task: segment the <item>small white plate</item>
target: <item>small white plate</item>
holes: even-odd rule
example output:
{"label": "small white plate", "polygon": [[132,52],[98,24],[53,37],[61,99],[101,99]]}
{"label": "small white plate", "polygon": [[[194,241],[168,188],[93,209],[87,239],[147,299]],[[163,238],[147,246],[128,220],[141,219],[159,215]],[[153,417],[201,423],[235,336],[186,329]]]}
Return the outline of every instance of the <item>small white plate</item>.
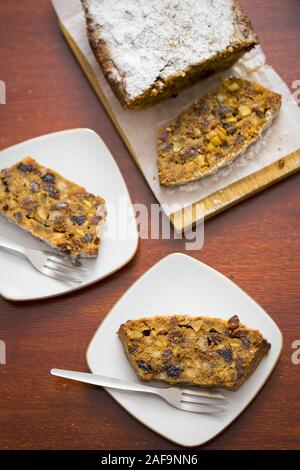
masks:
{"label": "small white plate", "polygon": [[188,256],[177,253],[168,256],[155,265],[138,280],[119,300],[98,329],[87,351],[87,362],[92,372],[131,381],[138,381],[134,372],[126,358],[120,341],[116,333],[120,325],[128,320],[148,316],[185,313],[193,316],[200,315],[214,316],[228,319],[235,314],[239,315],[241,321],[250,327],[259,329],[272,345],[270,352],[262,361],[256,370],[241,388],[235,392],[223,391],[229,401],[228,411],[217,417],[186,412],[173,408],[159,398],[148,395],[107,390],[123,408],[145,425],[176,444],[188,447],[201,445],[212,439],[228,426],[246,408],[259,392],[271,373],[279,357],[282,347],[282,336],[280,330],[266,312],[242,290],[227,278],[210,267]]}
{"label": "small white plate", "polygon": [[[18,301],[25,300],[33,300],[55,296],[81,288],[96,282],[111,274],[125,265],[132,259],[136,252],[138,244],[138,234],[133,209],[126,185],[117,165],[108,149],[102,140],[94,131],[87,129],[75,129],[55,133],[35,138],[16,145],[0,152],[0,169],[7,167],[27,156],[31,156],[41,164],[58,172],[66,178],[83,186],[90,192],[104,197],[108,207],[108,215],[104,232],[104,237],[98,258],[83,261],[83,265],[88,268],[89,272],[84,282],[77,287],[60,282],[41,274],[32,267],[26,259],[4,251],[0,249],[0,294],[7,299]],[[0,215],[0,234],[28,248],[35,248],[48,249],[47,245],[39,241],[16,226],[8,222]],[[118,231],[113,230],[117,227]]]}

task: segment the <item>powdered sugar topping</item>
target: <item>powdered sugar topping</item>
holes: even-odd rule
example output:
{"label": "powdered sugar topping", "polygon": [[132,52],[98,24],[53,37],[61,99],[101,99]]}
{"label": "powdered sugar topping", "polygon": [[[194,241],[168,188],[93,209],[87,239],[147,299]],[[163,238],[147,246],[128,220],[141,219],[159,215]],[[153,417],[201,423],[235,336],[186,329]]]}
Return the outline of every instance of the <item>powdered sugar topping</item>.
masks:
{"label": "powdered sugar topping", "polygon": [[233,14],[233,0],[86,0],[89,11],[89,15],[98,27],[102,37],[106,41],[110,55],[116,67],[115,74],[115,79],[123,80],[129,98],[135,98],[150,88],[159,77],[163,79],[183,71],[192,65],[207,59],[229,46],[234,35]]}

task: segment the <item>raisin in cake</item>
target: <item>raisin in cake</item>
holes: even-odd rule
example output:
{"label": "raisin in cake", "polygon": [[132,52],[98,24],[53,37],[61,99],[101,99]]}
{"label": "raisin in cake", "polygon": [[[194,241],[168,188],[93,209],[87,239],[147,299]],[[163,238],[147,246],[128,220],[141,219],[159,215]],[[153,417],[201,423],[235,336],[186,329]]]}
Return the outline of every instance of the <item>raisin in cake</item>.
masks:
{"label": "raisin in cake", "polygon": [[161,316],[136,320],[127,322],[121,326],[118,333],[123,345],[126,354],[139,379],[146,381],[160,381],[172,384],[186,383],[203,387],[218,387],[233,390],[241,386],[258,365],[262,358],[271,347],[259,331],[251,329],[240,323],[239,318],[235,316],[226,321],[222,319],[203,317],[190,317],[183,315],[165,317]]}
{"label": "raisin in cake", "polygon": [[68,254],[75,258],[80,256],[89,257],[96,257],[99,251],[101,231],[106,216],[105,203],[104,199],[89,193],[83,188],[74,183],[67,180],[57,173],[40,165],[29,156],[11,167],[0,171],[0,214],[64,254]]}
{"label": "raisin in cake", "polygon": [[124,108],[136,109],[153,104],[164,98],[175,94],[202,78],[214,72],[226,69],[258,43],[249,20],[235,0],[113,0],[81,0],[85,11],[89,42],[107,80]]}
{"label": "raisin in cake", "polygon": [[249,146],[260,139],[265,130],[270,126],[280,110],[282,96],[255,83],[242,79],[232,77],[227,79],[217,88],[212,90],[184,112],[174,121],[170,123],[159,131],[158,140],[158,163],[160,183],[167,186],[183,184],[214,174],[218,169],[229,164],[246,151]]}

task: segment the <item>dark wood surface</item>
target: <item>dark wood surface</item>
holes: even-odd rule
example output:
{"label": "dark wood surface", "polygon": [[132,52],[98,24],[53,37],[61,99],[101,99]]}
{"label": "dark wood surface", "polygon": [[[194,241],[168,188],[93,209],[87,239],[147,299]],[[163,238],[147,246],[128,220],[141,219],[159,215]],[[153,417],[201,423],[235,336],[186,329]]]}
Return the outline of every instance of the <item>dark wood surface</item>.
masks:
{"label": "dark wood surface", "polygon": [[[103,390],[51,378],[48,372],[53,366],[86,371],[85,352],[94,332],[113,305],[132,283],[156,262],[169,253],[184,250],[184,241],[142,240],[135,258],[127,267],[100,283],[71,295],[51,300],[16,304],[0,299],[0,338],[7,344],[7,365],[0,365],[0,449],[172,449],[177,447],[140,425],[115,403]],[[205,223],[205,248],[192,254],[233,279],[262,305],[278,324],[284,334],[284,349],[280,360],[270,379],[257,398],[233,425],[204,448],[211,449],[296,449],[300,442],[300,366],[291,364],[292,342],[300,337],[300,204],[300,175],[296,175]],[[7,83],[7,105],[0,105],[0,149],[39,135],[68,128],[90,127],[101,135],[112,152],[127,182],[133,201],[150,205],[155,200],[61,35],[50,0],[11,0],[0,2],[0,78]],[[299,47],[300,41],[300,2],[296,0],[241,0],[261,39],[269,61],[280,73],[289,86],[300,77]],[[0,277],[5,275],[0,266]]]}

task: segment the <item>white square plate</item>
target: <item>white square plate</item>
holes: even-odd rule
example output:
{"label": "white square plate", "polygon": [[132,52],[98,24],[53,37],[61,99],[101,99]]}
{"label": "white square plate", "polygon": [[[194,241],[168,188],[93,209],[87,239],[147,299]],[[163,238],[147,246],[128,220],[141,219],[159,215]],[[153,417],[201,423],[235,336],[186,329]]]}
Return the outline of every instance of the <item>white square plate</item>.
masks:
{"label": "white square plate", "polygon": [[[43,136],[29,140],[4,150],[0,152],[0,169],[7,167],[27,156],[31,156],[41,164],[59,172],[62,176],[83,186],[90,192],[104,197],[108,207],[108,214],[99,255],[96,259],[83,260],[83,265],[90,270],[84,282],[75,288],[72,286],[43,275],[34,269],[25,258],[0,250],[0,294],[4,297],[11,300],[31,300],[52,297],[84,287],[102,279],[124,266],[132,259],[136,252],[138,244],[138,236],[133,209],[127,188],[119,169],[106,145],[94,131],[87,129],[73,129]],[[48,249],[47,245],[39,241],[16,226],[8,222],[0,215],[0,234],[28,248],[35,248]],[[118,231],[113,233],[115,227]]]}
{"label": "white square plate", "polygon": [[210,267],[188,256],[181,254],[171,254],[155,265],[138,280],[122,297],[107,316],[96,333],[87,351],[87,362],[92,372],[131,381],[138,381],[134,372],[126,358],[120,341],[116,333],[120,325],[128,320],[146,316],[174,314],[205,315],[228,319],[235,314],[239,315],[241,321],[250,327],[259,329],[272,345],[270,352],[262,361],[256,370],[241,388],[235,392],[223,391],[229,401],[228,410],[223,415],[215,416],[204,415],[186,412],[173,408],[159,398],[141,394],[107,390],[123,408],[145,425],[175,443],[188,447],[201,445],[215,437],[231,423],[246,408],[259,392],[271,373],[279,357],[282,347],[282,335],[277,326],[263,309],[234,283]]}

